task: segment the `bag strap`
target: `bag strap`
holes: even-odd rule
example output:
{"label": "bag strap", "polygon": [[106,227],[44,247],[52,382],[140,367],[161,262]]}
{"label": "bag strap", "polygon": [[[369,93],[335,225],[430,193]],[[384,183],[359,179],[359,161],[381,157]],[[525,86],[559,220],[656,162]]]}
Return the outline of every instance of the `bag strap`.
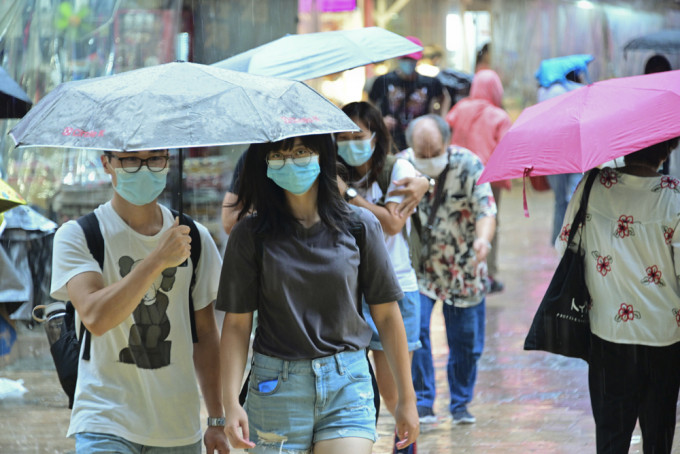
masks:
{"label": "bag strap", "polygon": [[[98,220],[94,212],[91,212],[77,219],[77,222],[83,230],[89,251],[98,264],[103,272],[104,254],[104,240],[100,228]],[[81,321],[80,325],[79,336],[80,342],[84,342],[82,360],[90,360],[90,346],[91,336]]]}
{"label": "bag strap", "polygon": [[[193,293],[196,282],[196,272],[200,258],[202,249],[200,233],[193,219],[184,213],[182,213],[180,220],[180,224],[189,226],[190,230],[189,234],[191,239],[191,246],[190,257],[193,268],[190,283],[188,299],[189,301],[189,311],[192,339],[193,343],[198,343],[198,338],[195,320]],[[170,208],[173,218],[179,216],[179,212]]]}
{"label": "bag strap", "polygon": [[[595,168],[590,171],[584,186],[579,208],[573,220],[567,244],[567,248],[572,242],[576,232],[581,225],[585,225],[586,218],[586,214],[590,192],[595,179],[599,173],[599,169]],[[580,238],[579,240],[579,249],[580,247]]]}
{"label": "bag strap", "polygon": [[428,218],[426,227],[428,231],[431,231],[433,227],[433,223],[439,206],[441,203],[443,195],[443,186],[445,185],[446,179],[447,174],[450,168],[450,161],[451,153],[450,148],[447,148],[447,163],[445,167],[438,177],[433,198],[433,202],[431,208]]}

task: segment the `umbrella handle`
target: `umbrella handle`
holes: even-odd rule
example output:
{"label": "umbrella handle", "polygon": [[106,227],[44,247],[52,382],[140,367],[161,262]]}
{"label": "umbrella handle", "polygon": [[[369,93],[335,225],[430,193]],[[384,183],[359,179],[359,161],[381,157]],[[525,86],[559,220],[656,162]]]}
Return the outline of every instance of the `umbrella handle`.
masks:
{"label": "umbrella handle", "polygon": [[533,170],[533,166],[529,168],[525,168],[523,172],[523,203],[524,215],[527,219],[529,216],[528,205],[527,201],[526,192],[526,179],[531,176],[530,175],[531,171]]}

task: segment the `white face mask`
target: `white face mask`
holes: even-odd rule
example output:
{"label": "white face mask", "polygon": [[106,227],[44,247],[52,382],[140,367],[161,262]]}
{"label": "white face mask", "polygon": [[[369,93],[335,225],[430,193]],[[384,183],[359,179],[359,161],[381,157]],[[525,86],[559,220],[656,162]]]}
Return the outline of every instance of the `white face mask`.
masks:
{"label": "white face mask", "polygon": [[421,158],[414,158],[414,165],[416,169],[428,176],[432,178],[437,178],[442,172],[446,166],[448,162],[448,153],[444,152],[438,156],[431,158],[419,159]]}

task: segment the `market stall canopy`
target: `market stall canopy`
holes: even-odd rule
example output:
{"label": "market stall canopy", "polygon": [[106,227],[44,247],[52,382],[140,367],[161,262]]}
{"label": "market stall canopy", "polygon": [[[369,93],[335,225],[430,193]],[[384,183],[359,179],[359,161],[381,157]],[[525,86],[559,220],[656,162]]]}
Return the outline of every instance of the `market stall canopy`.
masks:
{"label": "market stall canopy", "polygon": [[30,109],[32,105],[31,99],[13,78],[0,66],[0,118],[4,119],[13,118],[22,118]]}
{"label": "market stall canopy", "polygon": [[372,63],[376,63],[424,50],[422,47],[399,35],[378,27],[368,27],[360,29],[332,31],[303,34],[291,34],[216,63],[212,66],[267,76],[273,76],[302,81],[336,73]]}
{"label": "market stall canopy", "polygon": [[680,136],[680,70],[638,76],[610,79],[585,86],[526,108],[501,140],[491,156],[480,178],[479,183],[531,176],[584,172],[599,165],[656,143]]}
{"label": "market stall canopy", "polygon": [[638,37],[628,42],[624,47],[624,54],[632,50],[649,50],[661,53],[668,52],[666,53],[680,52],[680,30],[663,30]]}
{"label": "market stall canopy", "polygon": [[547,59],[543,60],[535,74],[536,78],[543,87],[550,87],[553,83],[566,81],[566,75],[573,71],[587,74],[587,66],[593,59],[593,55],[583,54],[577,54]]}
{"label": "market stall canopy", "polygon": [[58,147],[121,151],[132,151],[273,142],[296,136],[359,130],[357,126],[336,106],[302,82],[260,76],[187,62],[174,62],[102,77],[63,83],[42,99],[9,133],[17,147]]}

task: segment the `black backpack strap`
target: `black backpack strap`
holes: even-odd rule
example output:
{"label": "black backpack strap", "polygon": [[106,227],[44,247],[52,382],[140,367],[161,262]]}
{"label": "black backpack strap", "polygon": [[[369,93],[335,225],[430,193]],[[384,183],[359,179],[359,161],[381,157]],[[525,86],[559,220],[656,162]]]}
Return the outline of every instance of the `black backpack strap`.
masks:
{"label": "black backpack strap", "polygon": [[[190,227],[191,248],[190,257],[193,268],[190,284],[189,293],[189,312],[192,337],[193,343],[198,343],[198,338],[195,320],[193,293],[196,282],[196,272],[201,254],[202,246],[200,233],[193,219],[186,214],[182,213],[180,220],[180,225],[186,225]],[[179,216],[178,210],[170,209],[173,216],[173,218]]]}
{"label": "black backpack strap", "polygon": [[[77,219],[78,223],[82,229],[90,252],[99,265],[103,272],[104,256],[104,240],[100,228],[98,220],[94,212],[91,212]],[[91,338],[89,332],[81,321],[79,335],[80,342],[84,343],[82,359],[90,361],[90,344]]]}

